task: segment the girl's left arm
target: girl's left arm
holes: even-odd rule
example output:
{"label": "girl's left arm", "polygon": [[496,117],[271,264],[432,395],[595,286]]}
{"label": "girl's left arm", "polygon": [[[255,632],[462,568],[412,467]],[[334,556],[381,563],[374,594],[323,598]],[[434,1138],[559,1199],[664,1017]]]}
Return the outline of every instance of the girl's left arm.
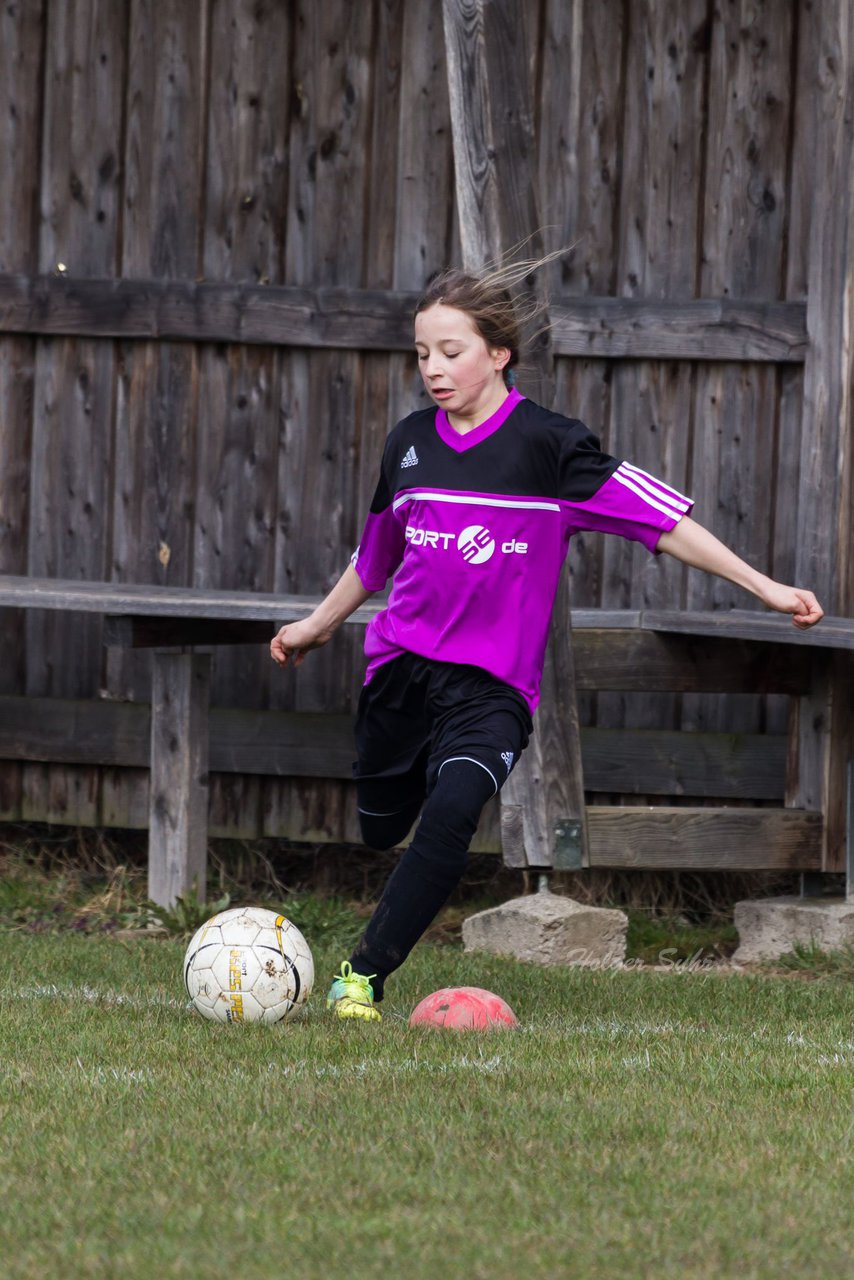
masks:
{"label": "girl's left arm", "polygon": [[812,591],[784,585],[757,571],[740,558],[707,530],[685,515],[671,531],[663,533],[656,548],[691,566],[727,579],[753,593],[769,608],[793,615],[793,624],[803,630],[816,624],[823,616],[823,610]]}

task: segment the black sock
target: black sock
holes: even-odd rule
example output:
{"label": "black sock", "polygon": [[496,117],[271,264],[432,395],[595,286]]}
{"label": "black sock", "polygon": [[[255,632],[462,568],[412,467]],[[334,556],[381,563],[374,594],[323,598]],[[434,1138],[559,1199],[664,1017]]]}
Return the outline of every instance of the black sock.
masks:
{"label": "black sock", "polygon": [[385,978],[403,963],[413,947],[444,905],[463,875],[468,859],[468,847],[475,832],[482,807],[496,789],[492,775],[473,760],[452,760],[442,767],[436,785],[427,802],[415,836],[388,881],[380,901],[362,937],[351,955],[350,961],[355,972],[371,977],[376,1002],[383,998]]}

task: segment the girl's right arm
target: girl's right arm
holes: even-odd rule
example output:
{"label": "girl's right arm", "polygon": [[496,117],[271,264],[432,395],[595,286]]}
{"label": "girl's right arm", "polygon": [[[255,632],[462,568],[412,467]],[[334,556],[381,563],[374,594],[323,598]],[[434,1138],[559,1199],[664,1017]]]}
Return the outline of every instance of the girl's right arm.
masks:
{"label": "girl's right arm", "polygon": [[298,668],[307,652],[325,644],[344,621],[374,593],[364,587],[351,563],[333,588],[313,613],[306,619],[283,626],[271,642],[271,657],[281,667],[286,666],[289,660]]}

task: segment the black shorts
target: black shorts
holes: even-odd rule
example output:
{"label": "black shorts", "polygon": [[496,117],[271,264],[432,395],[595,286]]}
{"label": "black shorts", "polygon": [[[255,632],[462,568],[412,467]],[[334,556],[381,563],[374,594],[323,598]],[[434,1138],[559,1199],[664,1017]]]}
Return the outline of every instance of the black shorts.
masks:
{"label": "black shorts", "polygon": [[385,817],[423,801],[433,789],[443,765],[451,759],[472,759],[492,776],[495,792],[499,791],[528,741],[532,726],[531,715],[521,694],[478,667],[437,662],[407,653],[381,666],[361,692],[355,729],[358,759],[353,768],[360,812]]}

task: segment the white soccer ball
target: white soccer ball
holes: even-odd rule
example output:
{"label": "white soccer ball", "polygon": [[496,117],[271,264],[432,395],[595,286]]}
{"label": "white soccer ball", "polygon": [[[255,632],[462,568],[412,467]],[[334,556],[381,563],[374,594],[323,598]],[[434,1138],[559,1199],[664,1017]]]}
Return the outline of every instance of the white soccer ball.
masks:
{"label": "white soccer ball", "polygon": [[304,936],[284,915],[259,907],[238,907],[221,912],[209,919],[196,933],[188,945],[184,960],[184,982],[193,1005],[204,1018],[230,1023],[262,1022],[273,1023],[290,1019],[303,1007],[312,989],[314,978],[313,957]]}

